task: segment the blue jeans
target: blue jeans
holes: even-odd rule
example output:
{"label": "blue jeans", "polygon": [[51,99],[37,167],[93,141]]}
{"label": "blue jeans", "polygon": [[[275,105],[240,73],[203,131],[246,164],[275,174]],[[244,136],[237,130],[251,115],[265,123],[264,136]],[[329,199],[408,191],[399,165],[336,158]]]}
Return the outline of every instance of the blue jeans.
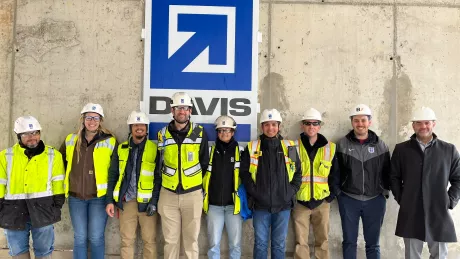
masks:
{"label": "blue jeans", "polygon": [[239,214],[235,215],[233,213],[234,209],[234,205],[226,206],[219,206],[209,205],[209,211],[208,209],[207,219],[208,239],[210,247],[208,251],[208,258],[212,259],[216,259],[220,258],[220,243],[223,229],[225,224],[228,235],[230,254],[230,259],[239,259],[241,256],[241,245],[242,223],[242,219]]}
{"label": "blue jeans", "polygon": [[289,219],[291,210],[286,210],[275,213],[271,213],[267,211],[259,210],[255,210],[253,214],[253,222],[255,238],[253,256],[256,259],[266,259],[268,256],[268,244],[270,236],[270,229],[271,231],[271,259],[281,259],[285,258],[285,242],[288,230]]}
{"label": "blue jeans", "polygon": [[32,231],[32,236],[34,252],[35,257],[42,257],[46,256],[50,254],[54,251],[54,226],[50,225],[38,228],[33,228],[29,221],[24,230],[10,230],[6,229],[4,230],[6,237],[9,249],[9,256],[15,256],[29,252],[29,235]]}
{"label": "blue jeans", "polygon": [[74,232],[74,244],[73,259],[87,259],[87,242],[90,241],[91,259],[104,259],[105,249],[105,237],[104,233],[108,216],[105,210],[106,203],[105,202],[105,196],[88,200],[83,200],[70,196],[69,197],[69,207],[70,215]]}
{"label": "blue jeans", "polygon": [[359,222],[360,218],[362,218],[364,239],[365,239],[366,257],[368,259],[380,259],[380,249],[379,240],[381,228],[383,223],[386,206],[386,201],[383,195],[380,195],[370,200],[364,201],[357,200],[347,195],[342,193],[338,198],[340,216],[341,216],[343,236],[343,259],[356,259]]}

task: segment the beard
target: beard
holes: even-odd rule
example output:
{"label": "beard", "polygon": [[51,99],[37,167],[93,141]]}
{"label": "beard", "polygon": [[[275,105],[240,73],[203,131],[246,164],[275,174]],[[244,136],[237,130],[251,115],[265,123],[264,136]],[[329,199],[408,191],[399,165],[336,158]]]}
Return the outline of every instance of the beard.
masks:
{"label": "beard", "polygon": [[175,116],[174,119],[177,123],[182,124],[184,124],[188,122],[189,118],[189,117],[184,118],[183,120],[178,120]]}
{"label": "beard", "polygon": [[38,146],[38,142],[35,144],[26,144],[25,146],[31,149],[36,148]]}

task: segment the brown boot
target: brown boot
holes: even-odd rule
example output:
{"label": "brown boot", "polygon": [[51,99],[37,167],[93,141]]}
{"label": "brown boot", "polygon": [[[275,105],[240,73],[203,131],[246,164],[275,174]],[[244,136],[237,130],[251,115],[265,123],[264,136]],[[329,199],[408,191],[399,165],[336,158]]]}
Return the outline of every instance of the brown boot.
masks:
{"label": "brown boot", "polygon": [[30,253],[28,252],[26,253],[25,253],[15,256],[13,256],[13,259],[30,259]]}

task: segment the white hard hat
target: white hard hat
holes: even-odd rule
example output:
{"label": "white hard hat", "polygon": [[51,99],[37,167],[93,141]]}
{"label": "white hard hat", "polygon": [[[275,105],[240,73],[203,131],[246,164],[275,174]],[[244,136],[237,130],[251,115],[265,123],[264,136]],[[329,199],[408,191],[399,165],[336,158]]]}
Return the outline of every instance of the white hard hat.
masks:
{"label": "white hard hat", "polygon": [[18,118],[17,118],[14,124],[14,133],[19,134],[27,132],[42,130],[42,128],[38,121],[35,117],[31,116],[22,116]]}
{"label": "white hard hat", "polygon": [[88,112],[92,112],[97,113],[103,117],[104,117],[103,109],[101,105],[100,104],[88,103],[83,107],[82,111],[81,109],[81,114],[88,113]]}
{"label": "white hard hat", "polygon": [[431,108],[427,107],[423,107],[420,109],[416,110],[413,114],[412,120],[410,121],[433,121],[437,120],[437,119],[434,112]]}
{"label": "white hard hat", "polygon": [[262,113],[260,117],[260,123],[263,123],[267,121],[277,121],[281,123],[282,121],[281,115],[279,111],[275,109],[265,109]]}
{"label": "white hard hat", "polygon": [[171,107],[182,106],[193,106],[191,98],[187,93],[183,92],[176,92],[171,98]]}
{"label": "white hard hat", "polygon": [[144,112],[132,111],[128,118],[127,123],[128,125],[137,124],[146,124],[146,125],[150,124],[149,118],[148,117]]}
{"label": "white hard hat", "polygon": [[357,115],[365,115],[372,116],[372,114],[371,110],[367,105],[363,104],[359,104],[353,108],[350,115],[351,117]]}
{"label": "white hard hat", "polygon": [[224,128],[229,128],[236,129],[237,125],[235,121],[232,117],[225,115],[221,115],[223,116],[219,116],[215,121],[215,129]]}
{"label": "white hard hat", "polygon": [[[321,122],[322,122],[322,116],[320,112],[317,110],[313,108],[309,108],[304,114],[302,118],[302,121],[307,120],[317,120]],[[322,124],[324,123],[320,123]]]}

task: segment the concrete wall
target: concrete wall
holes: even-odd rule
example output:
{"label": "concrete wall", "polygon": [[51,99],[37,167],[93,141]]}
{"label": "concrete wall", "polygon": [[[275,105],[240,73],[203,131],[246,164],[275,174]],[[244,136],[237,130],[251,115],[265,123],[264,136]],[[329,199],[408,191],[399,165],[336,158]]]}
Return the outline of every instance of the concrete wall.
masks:
{"label": "concrete wall", "polygon": [[[439,137],[460,146],[460,120],[455,120],[460,99],[459,80],[460,4],[459,0],[310,0],[270,0],[260,2],[260,31],[264,34],[259,53],[259,87],[261,108],[278,108],[284,112],[283,134],[294,139],[299,132],[298,120],[305,109],[311,106],[324,111],[325,124],[321,132],[334,141],[351,129],[348,117],[349,110],[357,103],[368,103],[375,114],[372,128],[393,148],[395,144],[408,138],[412,132],[409,121],[412,110],[424,105],[432,107],[437,113],[439,120],[435,130]],[[140,38],[143,21],[144,1],[134,0],[61,1],[51,0],[0,0],[0,106],[0,150],[12,144],[16,140],[11,130],[12,120],[23,114],[34,114],[45,129],[42,137],[49,145],[60,146],[66,134],[75,130],[80,109],[88,101],[102,103],[106,113],[106,125],[120,140],[126,136],[125,118],[130,111],[138,107],[142,89],[143,43]],[[387,202],[387,212],[381,238],[382,258],[403,258],[403,240],[394,236],[398,206],[392,199]],[[334,200],[331,213],[330,249],[333,258],[341,258],[341,227],[337,204]],[[72,249],[73,237],[67,206],[64,206],[64,218],[56,227],[56,248],[62,250]],[[106,232],[107,254],[119,254],[118,222],[110,219]],[[244,223],[243,255],[252,257],[253,232],[251,221]],[[200,236],[200,253],[205,256],[207,244],[204,219]],[[460,244],[450,244],[450,258],[460,258]],[[293,230],[290,225],[287,252],[291,255],[294,248]],[[460,212],[458,208],[452,212],[458,233],[460,233]],[[359,258],[364,258],[364,239],[360,233],[358,244]],[[163,251],[162,233],[158,233],[159,253]],[[0,245],[7,246],[1,234]]]}

